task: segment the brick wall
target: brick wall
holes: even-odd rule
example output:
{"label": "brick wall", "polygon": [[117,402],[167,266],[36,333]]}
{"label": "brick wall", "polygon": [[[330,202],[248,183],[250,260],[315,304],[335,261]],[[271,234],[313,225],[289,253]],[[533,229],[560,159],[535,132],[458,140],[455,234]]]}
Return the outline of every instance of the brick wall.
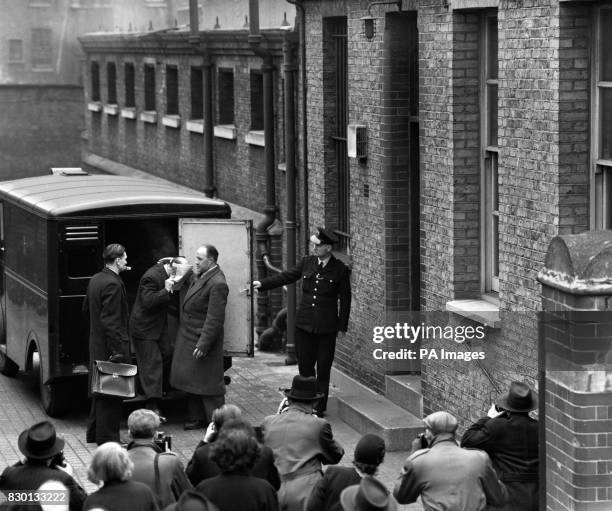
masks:
{"label": "brick wall", "polygon": [[[612,387],[611,341],[612,315],[610,308],[612,293],[610,286],[594,285],[593,280],[601,282],[609,281],[609,255],[605,252],[611,238],[608,231],[593,231],[579,235],[557,237],[551,244],[547,257],[545,270],[541,273],[543,310],[541,323],[544,385],[545,427],[546,509],[556,511],[577,510],[602,511],[612,508],[612,437],[609,433],[612,427],[611,391]],[[580,294],[575,293],[577,283],[580,287]]]}
{"label": "brick wall", "polygon": [[51,167],[72,166],[80,166],[80,136],[84,127],[83,112],[83,88],[76,86],[38,86],[18,85],[16,86],[0,86],[0,155],[0,180],[12,179],[49,174]]}
{"label": "brick wall", "polygon": [[559,172],[559,234],[577,234],[587,229],[589,224],[588,203],[589,171],[589,102],[590,96],[589,67],[592,28],[591,7],[587,5],[566,4],[560,5],[559,30]]}
{"label": "brick wall", "polygon": [[483,20],[479,13],[457,11],[453,13],[453,66],[452,70],[453,150],[454,183],[453,196],[454,204],[453,227],[453,286],[456,299],[476,297],[480,291],[481,272],[480,247],[480,204],[481,196],[480,147],[481,143],[479,90],[480,52],[479,32]]}
{"label": "brick wall", "polygon": [[425,310],[444,310],[446,302],[453,297],[454,266],[453,255],[453,216],[454,202],[453,198],[452,105],[452,54],[453,42],[451,16],[438,0],[427,0],[419,3],[418,19],[419,37],[419,99],[421,190],[421,307]]}
{"label": "brick wall", "polygon": [[[107,102],[106,61],[114,61],[117,65],[117,86],[119,107],[124,106],[124,62],[135,63],[135,107],[137,119],[131,119],[100,113],[88,113],[89,151],[124,164],[177,182],[201,191],[206,186],[203,164],[203,135],[185,129],[191,113],[191,67],[202,64],[201,58],[194,56],[188,46],[174,48],[170,54],[163,54],[157,49],[143,45],[117,54],[109,42],[108,50],[88,54],[88,61],[96,60],[100,62],[100,78],[103,104]],[[261,59],[249,52],[228,48],[226,52],[214,57],[215,65],[234,68],[235,114],[236,140],[214,138],[213,150],[215,183],[218,196],[224,199],[261,212],[265,205],[266,191],[263,147],[247,144],[244,139],[250,128],[250,101],[249,70],[261,68]],[[166,111],[166,65],[177,65],[179,70],[179,111],[181,123],[179,128],[167,127],[161,123]],[[155,74],[157,123],[147,123],[138,119],[139,113],[144,110],[144,59],[154,59]],[[275,166],[284,159],[282,124],[282,89],[279,71],[281,60],[278,55],[273,62],[277,70],[274,75],[275,129]],[[284,173],[276,171],[277,202],[283,218],[285,209],[283,201]],[[216,72],[213,72],[213,103],[217,94]],[[86,73],[88,99],[90,92],[90,75]],[[241,36],[245,44],[247,35],[245,31]],[[218,110],[213,108],[216,117]]]}

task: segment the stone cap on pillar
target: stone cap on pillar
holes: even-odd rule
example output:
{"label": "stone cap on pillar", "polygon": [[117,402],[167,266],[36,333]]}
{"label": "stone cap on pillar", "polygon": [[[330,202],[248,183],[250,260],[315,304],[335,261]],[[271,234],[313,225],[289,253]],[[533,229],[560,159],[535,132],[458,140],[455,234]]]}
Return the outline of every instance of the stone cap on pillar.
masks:
{"label": "stone cap on pillar", "polygon": [[556,236],[550,243],[545,260],[545,267],[538,273],[538,281],[545,286],[556,288],[569,293],[595,295],[612,294],[612,230],[587,231],[580,234]]}

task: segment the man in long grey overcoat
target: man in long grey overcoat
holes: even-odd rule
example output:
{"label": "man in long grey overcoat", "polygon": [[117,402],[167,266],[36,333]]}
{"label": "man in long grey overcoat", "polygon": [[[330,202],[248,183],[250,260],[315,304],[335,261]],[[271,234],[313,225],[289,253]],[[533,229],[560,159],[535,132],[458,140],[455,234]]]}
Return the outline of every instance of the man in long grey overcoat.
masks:
{"label": "man in long grey overcoat", "polygon": [[225,277],[217,263],[218,252],[213,245],[204,245],[197,249],[191,282],[184,296],[181,306],[180,322],[172,364],[170,382],[173,387],[188,393],[189,420],[185,425],[185,429],[193,429],[204,428],[210,422],[213,411],[225,403],[225,392],[223,358],[223,341],[225,310],[228,293],[228,288]]}

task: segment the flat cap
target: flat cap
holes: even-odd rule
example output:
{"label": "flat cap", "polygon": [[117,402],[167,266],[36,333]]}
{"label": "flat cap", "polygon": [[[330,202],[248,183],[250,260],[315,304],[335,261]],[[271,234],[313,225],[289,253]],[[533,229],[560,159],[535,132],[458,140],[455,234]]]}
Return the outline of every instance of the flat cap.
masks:
{"label": "flat cap", "polygon": [[431,414],[424,418],[423,420],[426,426],[431,430],[434,435],[442,433],[455,433],[458,426],[457,419],[449,413],[444,411],[439,411]]}

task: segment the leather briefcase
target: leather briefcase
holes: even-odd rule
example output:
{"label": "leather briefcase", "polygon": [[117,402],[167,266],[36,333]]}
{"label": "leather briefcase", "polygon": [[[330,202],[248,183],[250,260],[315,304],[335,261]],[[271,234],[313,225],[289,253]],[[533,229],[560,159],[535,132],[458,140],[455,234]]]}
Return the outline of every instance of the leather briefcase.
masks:
{"label": "leather briefcase", "polygon": [[129,364],[116,363],[96,360],[93,366],[93,372],[91,381],[92,389],[91,387],[92,394],[127,398],[131,398],[135,397],[135,390],[136,386],[135,377],[137,373],[137,366]]}

